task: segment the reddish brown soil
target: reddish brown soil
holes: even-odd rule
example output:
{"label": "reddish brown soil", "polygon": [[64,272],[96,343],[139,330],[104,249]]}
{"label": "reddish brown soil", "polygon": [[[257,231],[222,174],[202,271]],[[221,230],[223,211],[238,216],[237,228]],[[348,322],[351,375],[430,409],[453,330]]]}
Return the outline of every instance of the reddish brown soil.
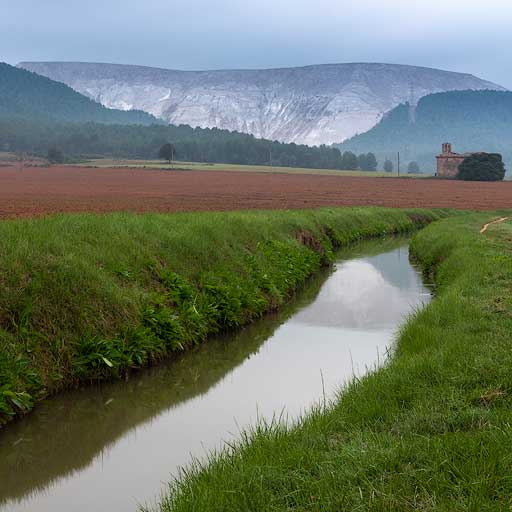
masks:
{"label": "reddish brown soil", "polygon": [[61,166],[49,168],[28,168],[21,170],[15,167],[0,167],[0,218],[38,215],[59,212],[157,211],[162,212],[208,210],[228,210],[258,208],[276,209],[316,207],[330,205],[348,206],[357,205],[374,205],[390,207],[442,207],[487,210],[512,207],[512,182],[494,183],[478,183],[437,180],[279,174],[269,174],[242,172],[160,171],[133,169],[110,169],[82,168]]}

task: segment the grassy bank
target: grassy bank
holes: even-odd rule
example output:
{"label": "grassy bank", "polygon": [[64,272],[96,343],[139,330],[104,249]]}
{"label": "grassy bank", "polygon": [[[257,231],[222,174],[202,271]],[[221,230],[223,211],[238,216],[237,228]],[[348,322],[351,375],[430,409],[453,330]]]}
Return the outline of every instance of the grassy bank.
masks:
{"label": "grassy bank", "polygon": [[171,354],[203,341],[210,335],[245,324],[282,304],[305,279],[331,260],[334,249],[359,239],[412,230],[436,218],[440,213],[416,210],[394,210],[374,208],[355,208],[278,212],[203,213],[168,215],[146,214],[70,215],[0,222],[0,410],[0,424],[31,409],[38,399],[82,382],[119,376],[131,369],[151,364]]}
{"label": "grassy bank", "polygon": [[416,235],[411,245],[412,252],[437,284],[437,297],[428,307],[411,318],[401,330],[395,355],[386,367],[353,383],[328,407],[313,411],[295,427],[261,426],[243,438],[233,453],[213,456],[206,466],[196,464],[171,486],[169,497],[162,501],[160,511],[250,511],[431,510],[509,510],[512,504],[512,455],[509,448],[512,434],[512,222],[492,225],[485,234],[479,235],[479,228],[494,216],[488,213],[456,216],[431,225]]}

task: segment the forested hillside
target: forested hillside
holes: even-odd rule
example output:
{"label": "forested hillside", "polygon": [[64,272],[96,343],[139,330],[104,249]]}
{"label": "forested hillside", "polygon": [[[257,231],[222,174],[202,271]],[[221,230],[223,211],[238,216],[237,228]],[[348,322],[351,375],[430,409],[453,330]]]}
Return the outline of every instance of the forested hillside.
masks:
{"label": "forested hillside", "polygon": [[[53,121],[38,121],[20,118],[4,118],[0,117],[0,150],[45,155],[50,147],[56,147],[67,156],[99,156],[157,158],[161,146],[170,141],[176,148],[175,159],[186,161],[261,165],[292,166],[338,169],[344,168],[344,162],[339,149],[324,146],[316,147],[275,142],[256,138],[254,136],[225,130],[193,128],[189,126],[158,125],[146,126],[101,124],[97,123],[60,123]],[[357,157],[354,164],[357,167]]]}
{"label": "forested hillside", "polygon": [[109,109],[94,101],[78,93],[64,84],[22,69],[17,68],[0,62],[0,118],[13,117],[21,117],[30,119],[67,121],[74,122],[86,122],[91,121],[103,123],[136,124],[145,124],[162,123],[154,117],[142,111],[126,111]]}
{"label": "forested hillside", "polygon": [[376,126],[364,134],[358,135],[338,146],[342,151],[349,150],[356,152],[374,151],[380,160],[389,157],[395,159],[396,153],[400,151],[403,163],[417,160],[423,169],[429,171],[435,168],[435,157],[440,151],[442,142],[452,142],[454,151],[460,152],[473,151],[497,152],[502,154],[506,163],[512,161],[512,92],[488,91],[456,91],[429,95],[420,100],[415,110],[414,116],[411,116],[409,105],[403,104],[394,109]]}

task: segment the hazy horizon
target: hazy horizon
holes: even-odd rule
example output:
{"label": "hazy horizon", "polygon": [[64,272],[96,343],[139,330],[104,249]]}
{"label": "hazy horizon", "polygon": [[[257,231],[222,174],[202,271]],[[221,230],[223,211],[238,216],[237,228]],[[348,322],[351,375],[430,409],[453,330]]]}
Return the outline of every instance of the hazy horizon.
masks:
{"label": "hazy horizon", "polygon": [[504,0],[490,0],[484,5],[476,1],[451,0],[434,7],[430,1],[418,0],[413,7],[403,0],[387,0],[385,4],[377,0],[318,0],[314,5],[304,0],[262,0],[256,4],[235,0],[220,0],[214,3],[204,0],[151,0],[143,5],[133,0],[113,0],[106,5],[98,0],[90,0],[86,6],[77,0],[50,0],[44,3],[33,0],[21,0],[8,6],[8,0],[0,0],[0,29],[4,37],[0,59],[14,65],[22,61],[70,61],[127,64],[185,70],[264,69],[357,62],[402,64],[468,73],[512,89],[512,69],[506,52],[497,52],[495,48],[508,48],[512,38],[508,29],[512,20],[512,7]]}

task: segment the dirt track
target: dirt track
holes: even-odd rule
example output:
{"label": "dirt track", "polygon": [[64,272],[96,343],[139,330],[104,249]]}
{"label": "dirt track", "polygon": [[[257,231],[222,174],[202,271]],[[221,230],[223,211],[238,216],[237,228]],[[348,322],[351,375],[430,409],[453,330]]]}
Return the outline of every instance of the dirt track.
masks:
{"label": "dirt track", "polygon": [[508,220],[511,217],[501,217],[501,218],[491,221],[483,225],[481,229],[480,230],[480,234],[484,234],[490,226],[501,223]]}
{"label": "dirt track", "polygon": [[244,172],[158,171],[135,169],[94,169],[61,166],[50,168],[27,168],[20,171],[14,167],[0,167],[0,218],[37,215],[58,212],[95,211],[99,212],[118,211],[161,211],[230,210],[256,208],[280,209],[291,208],[305,208],[332,205],[348,206],[357,205],[374,205],[392,207],[444,207],[487,210],[512,207],[512,182],[494,183],[479,183],[416,179],[270,174]]}

